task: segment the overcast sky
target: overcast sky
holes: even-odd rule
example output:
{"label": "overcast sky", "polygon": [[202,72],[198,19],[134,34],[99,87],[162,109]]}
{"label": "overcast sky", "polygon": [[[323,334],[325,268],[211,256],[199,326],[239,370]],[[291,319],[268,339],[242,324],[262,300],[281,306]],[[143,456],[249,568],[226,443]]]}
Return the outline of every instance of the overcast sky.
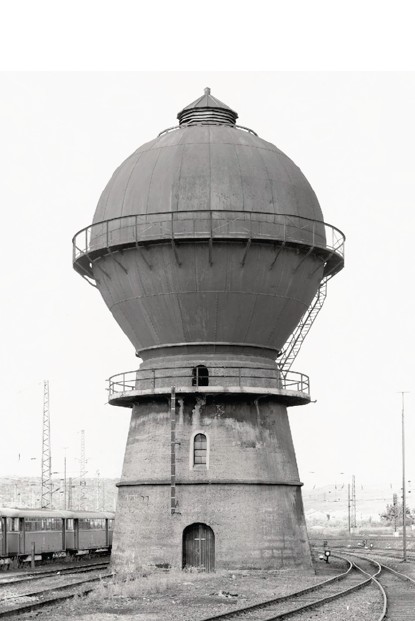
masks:
{"label": "overcast sky", "polygon": [[136,148],[176,122],[176,112],[201,95],[205,86],[210,86],[213,94],[238,112],[240,122],[280,148],[299,165],[316,192],[326,220],[346,233],[346,268],[330,282],[327,301],[292,368],[310,375],[313,404],[289,409],[301,479],[308,485],[355,476],[358,481],[399,485],[401,469],[401,404],[399,390],[413,391],[406,397],[407,460],[408,480],[415,476],[414,283],[413,255],[415,178],[414,171],[414,145],[415,73],[243,73],[151,73],[2,73],[0,79],[2,258],[1,350],[2,418],[0,475],[40,475],[43,381],[49,378],[53,471],[62,471],[65,446],[68,454],[70,474],[79,474],[80,430],[85,428],[88,475],[120,476],[129,420],[130,410],[108,406],[105,380],[111,375],[138,367],[133,349],[97,292],[72,270],[70,241],[75,232],[91,223],[98,197],[116,167]]}

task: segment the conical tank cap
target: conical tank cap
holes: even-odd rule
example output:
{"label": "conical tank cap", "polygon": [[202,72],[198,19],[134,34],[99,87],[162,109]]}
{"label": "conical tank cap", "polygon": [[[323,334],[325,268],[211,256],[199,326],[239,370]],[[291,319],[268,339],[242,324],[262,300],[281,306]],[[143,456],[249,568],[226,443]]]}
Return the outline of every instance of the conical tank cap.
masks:
{"label": "conical tank cap", "polygon": [[238,114],[225,104],[211,95],[211,89],[206,87],[202,96],[187,106],[178,113],[177,117],[181,126],[196,125],[202,124],[203,125],[216,124],[235,126],[236,119],[238,118]]}

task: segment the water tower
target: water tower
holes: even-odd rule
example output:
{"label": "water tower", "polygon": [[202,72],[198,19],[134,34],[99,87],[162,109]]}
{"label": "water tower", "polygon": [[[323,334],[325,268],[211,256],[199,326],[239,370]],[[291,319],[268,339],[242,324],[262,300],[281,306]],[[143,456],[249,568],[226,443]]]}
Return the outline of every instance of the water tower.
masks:
{"label": "water tower", "polygon": [[286,408],[310,402],[308,376],[290,371],[294,359],[325,298],[327,281],[343,268],[344,235],[324,221],[317,197],[301,171],[285,154],[251,130],[236,124],[238,114],[205,90],[204,95],[178,113],[179,126],[164,131],[125,160],[110,179],[98,203],[93,223],[74,236],[74,268],[96,288],[142,360],[141,368],[114,376],[109,381],[109,403],[133,409],[119,489],[113,552],[114,566],[203,566],[208,568],[309,568],[311,561],[301,494],[301,488]]}

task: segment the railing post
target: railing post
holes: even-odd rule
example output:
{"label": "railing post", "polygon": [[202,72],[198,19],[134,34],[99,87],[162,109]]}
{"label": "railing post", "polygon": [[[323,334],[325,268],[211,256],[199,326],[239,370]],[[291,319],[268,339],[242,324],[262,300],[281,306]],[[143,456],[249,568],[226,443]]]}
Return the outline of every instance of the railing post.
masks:
{"label": "railing post", "polygon": [[241,389],[241,367],[239,367],[239,386]]}

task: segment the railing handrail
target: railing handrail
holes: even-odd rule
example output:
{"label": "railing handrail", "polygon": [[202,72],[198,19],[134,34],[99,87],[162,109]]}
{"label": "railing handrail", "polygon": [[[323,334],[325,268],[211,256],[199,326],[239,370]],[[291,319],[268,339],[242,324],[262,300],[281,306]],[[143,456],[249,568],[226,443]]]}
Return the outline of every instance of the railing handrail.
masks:
{"label": "railing handrail", "polygon": [[[343,256],[343,249],[346,238],[343,232],[336,227],[323,221],[293,214],[269,212],[261,212],[237,210],[207,210],[188,210],[157,212],[153,212],[145,214],[131,214],[112,218],[93,223],[77,232],[74,236],[72,240],[74,251],[74,257],[77,249],[78,253],[87,254],[90,250],[91,234],[88,242],[88,233],[95,228],[105,225],[107,234],[107,245],[108,243],[108,231],[110,223],[130,219],[134,219],[136,226],[140,218],[152,225],[165,220],[159,220],[151,221],[152,217],[160,218],[164,216],[170,222],[179,221],[181,215],[188,214],[192,220],[196,220],[203,215],[207,215],[207,218],[211,220],[215,216],[227,216],[231,213],[233,216],[243,216],[243,220],[254,221],[269,221],[265,219],[270,217],[274,218],[274,224],[276,218],[283,218],[288,220],[293,218],[301,222],[308,222],[313,224],[313,237],[315,232],[314,227],[320,225],[322,226],[325,232],[329,230],[340,238],[335,245],[329,245],[327,238],[325,241],[325,248],[334,251]],[[85,237],[85,249],[83,250],[77,245],[77,241],[83,234]],[[210,228],[210,233],[214,239],[215,236]],[[241,219],[238,217],[233,220],[236,221]]]}
{"label": "railing handrail", "polygon": [[[284,372],[277,368],[273,369],[268,367],[238,367],[217,366],[208,368],[209,384],[204,385],[213,388],[220,386],[220,383],[210,383],[215,380],[237,380],[236,385],[243,386],[253,386],[241,380],[258,379],[268,380],[278,384],[277,389],[288,389],[294,386],[298,388],[295,392],[309,393],[309,377],[303,373],[294,371]],[[166,380],[166,386],[160,388],[169,388],[174,379],[178,388],[185,386],[180,380],[193,380],[196,367],[191,365],[186,365],[179,367],[162,367],[146,369],[137,369],[120,373],[112,376],[108,380],[108,388],[110,397],[115,394],[126,393],[139,389],[136,384],[141,381],[151,381],[154,389],[156,381]],[[254,371],[268,371],[277,375],[258,375]],[[221,370],[225,369],[228,373],[219,375],[213,374],[216,369]],[[170,375],[159,375],[157,371],[169,371]],[[191,387],[197,389],[203,385],[198,382]],[[186,375],[177,375],[181,371],[187,371]],[[235,370],[236,374],[229,374],[230,370]],[[247,375],[242,375],[241,371],[247,371]],[[198,381],[198,374],[196,370],[196,377]],[[272,385],[265,388],[273,388]],[[117,390],[114,388],[122,388]]]}

